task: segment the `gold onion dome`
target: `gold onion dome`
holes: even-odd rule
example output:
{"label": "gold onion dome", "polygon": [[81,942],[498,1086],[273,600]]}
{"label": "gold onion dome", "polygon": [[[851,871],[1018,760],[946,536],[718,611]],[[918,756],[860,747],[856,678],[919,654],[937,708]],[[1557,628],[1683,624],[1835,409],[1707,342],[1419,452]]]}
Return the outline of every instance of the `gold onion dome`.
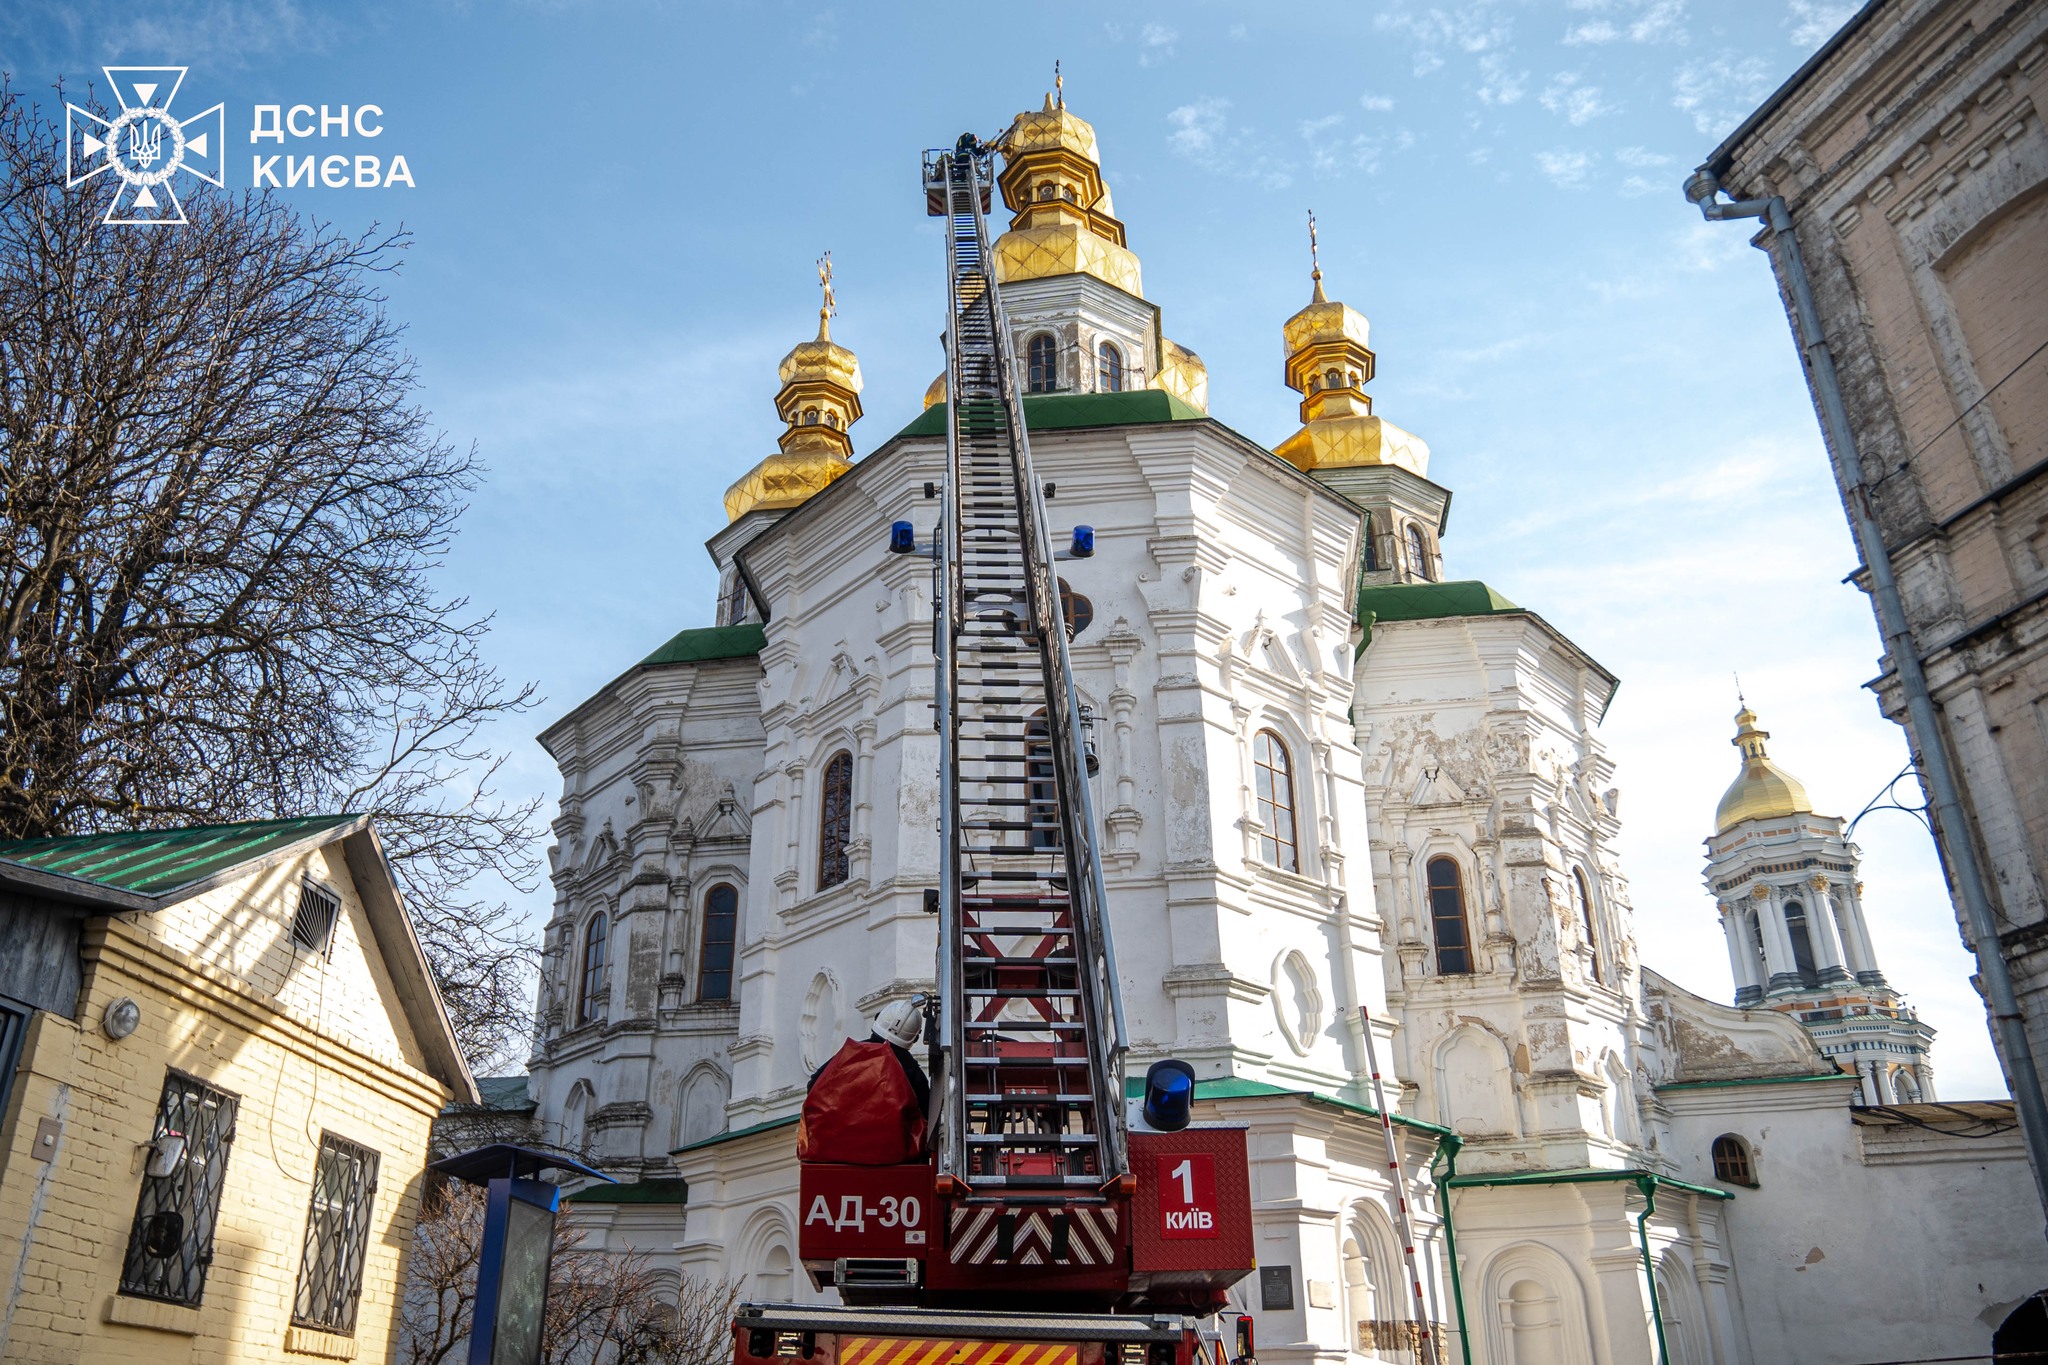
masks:
{"label": "gold onion dome", "polygon": [[1765,745],[1770,733],[1758,727],[1756,714],[1745,705],[1735,718],[1738,731],[1731,742],[1744,755],[1741,773],[1722,797],[1716,812],[1716,833],[1724,833],[1743,821],[1813,813],[1813,806],[1802,783],[1768,758]]}
{"label": "gold onion dome", "polygon": [[1063,98],[1048,93],[1042,110],[1019,113],[996,144],[1004,154],[1004,169],[997,178],[1004,202],[1013,214],[1010,227],[993,245],[999,284],[1078,273],[1090,275],[1135,296],[1142,296],[1139,259],[1127,248],[1124,225],[1115,218],[1113,202],[1102,177],[1096,135],[1091,125],[1065,110]]}
{"label": "gold onion dome", "polygon": [[1426,478],[1430,448],[1420,438],[1372,414],[1372,399],[1362,390],[1374,378],[1376,358],[1369,345],[1369,324],[1363,315],[1341,302],[1327,299],[1315,251],[1314,225],[1311,217],[1312,300],[1283,324],[1284,378],[1288,386],[1304,395],[1300,407],[1301,429],[1275,447],[1275,453],[1304,470],[1394,464]]}
{"label": "gold onion dome", "polygon": [[856,354],[830,339],[829,322],[835,310],[829,252],[818,264],[824,294],[816,338],[797,344],[783,358],[777,370],[781,386],[774,402],[786,428],[778,439],[779,452],[766,458],[727,490],[724,505],[732,522],[755,510],[784,510],[800,505],[852,467],[849,427],[863,415],[859,397],[863,382]]}

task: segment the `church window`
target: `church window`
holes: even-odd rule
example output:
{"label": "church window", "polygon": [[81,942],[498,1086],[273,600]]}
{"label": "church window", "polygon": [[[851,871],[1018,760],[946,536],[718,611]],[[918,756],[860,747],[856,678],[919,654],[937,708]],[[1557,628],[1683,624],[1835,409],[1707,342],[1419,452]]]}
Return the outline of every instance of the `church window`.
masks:
{"label": "church window", "polygon": [[1432,579],[1424,534],[1419,524],[1410,522],[1406,531],[1407,545],[1411,571],[1418,577],[1425,580]]}
{"label": "church window", "polygon": [[1121,392],[1124,388],[1124,366],[1121,354],[1117,347],[1105,340],[1098,346],[1098,356],[1100,387],[1103,392]]}
{"label": "church window", "polygon": [[1747,916],[1749,945],[1753,955],[1757,983],[1767,983],[1770,975],[1767,957],[1763,945],[1761,920],[1758,911],[1751,909]]}
{"label": "church window", "polygon": [[1040,710],[1027,722],[1026,737],[1027,765],[1027,792],[1031,822],[1030,843],[1035,849],[1056,850],[1062,847],[1057,783],[1050,738],[1050,729],[1044,711]]}
{"label": "church window", "polygon": [[1711,1149],[1715,1180],[1753,1188],[1757,1186],[1750,1148],[1744,1139],[1734,1134],[1724,1134],[1713,1141]]}
{"label": "church window", "polygon": [[699,1001],[729,1001],[732,997],[732,982],[737,923],[738,892],[731,884],[722,883],[712,887],[705,896],[698,994]]}
{"label": "church window", "polygon": [[1260,851],[1264,861],[1283,870],[1294,872],[1300,871],[1290,756],[1284,743],[1274,731],[1267,729],[1257,732],[1254,743],[1254,752],[1258,816],[1263,828],[1260,834]]}
{"label": "church window", "polygon": [[1325,372],[1323,383],[1323,387],[1333,389],[1341,386],[1341,375],[1339,371],[1333,368]]}
{"label": "church window", "polygon": [[819,411],[816,409],[806,409],[803,414],[803,425],[810,426],[814,426],[818,424],[819,420]]}
{"label": "church window", "polygon": [[581,988],[577,1018],[580,1025],[602,1019],[606,1011],[608,991],[608,921],[606,915],[601,912],[592,917],[585,932],[582,959]]}
{"label": "church window", "polygon": [[1053,200],[1056,196],[1058,188],[1054,185],[1049,183],[1040,187],[1038,197],[1042,200]]}
{"label": "church window", "polygon": [[1362,546],[1364,571],[1376,572],[1380,568],[1376,539],[1375,521],[1372,512],[1365,512],[1363,519]]}
{"label": "church window", "polygon": [[850,874],[848,847],[851,834],[853,761],[850,752],[842,751],[833,756],[825,766],[820,810],[821,836],[818,887],[822,890],[845,882]]}
{"label": "church window", "polygon": [[743,623],[747,608],[746,584],[736,568],[731,574],[726,590],[721,599],[719,611],[719,624],[728,626]]}
{"label": "church window", "polygon": [[1027,377],[1027,391],[1033,393],[1052,392],[1056,386],[1056,363],[1054,338],[1049,334],[1041,333],[1030,338],[1027,347],[1028,370]]}
{"label": "church window", "polygon": [[1076,192],[1072,186],[1063,185],[1061,188],[1061,195],[1064,200],[1068,202],[1076,202]]}
{"label": "church window", "polygon": [[1573,872],[1575,897],[1586,944],[1592,953],[1591,970],[1594,981],[1598,983],[1603,981],[1600,957],[1600,948],[1595,929],[1594,908],[1586,877],[1582,869],[1574,868]]}
{"label": "church window", "polygon": [[1784,907],[1784,920],[1793,955],[1795,969],[1803,986],[1809,989],[1817,988],[1819,981],[1806,915],[1802,903],[1789,900]]}
{"label": "church window", "polygon": [[1091,599],[1074,591],[1064,579],[1057,579],[1057,585],[1062,614],[1069,639],[1073,639],[1088,628],[1094,620],[1095,612]]}
{"label": "church window", "polygon": [[824,424],[829,428],[837,430],[839,426],[838,418],[836,414],[830,411],[826,411],[824,415]]}
{"label": "church window", "polygon": [[1347,372],[1347,378],[1348,386],[1355,388],[1359,386],[1359,374],[1355,371]]}
{"label": "church window", "polygon": [[1473,970],[1461,872],[1456,862],[1447,856],[1430,859],[1427,868],[1427,884],[1438,975],[1470,974]]}

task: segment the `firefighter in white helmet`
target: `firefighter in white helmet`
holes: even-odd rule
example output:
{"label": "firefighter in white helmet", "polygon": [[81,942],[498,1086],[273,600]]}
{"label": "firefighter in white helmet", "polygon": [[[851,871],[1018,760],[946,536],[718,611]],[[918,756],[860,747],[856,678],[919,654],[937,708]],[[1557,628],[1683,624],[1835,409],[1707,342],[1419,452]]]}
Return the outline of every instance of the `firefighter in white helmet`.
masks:
{"label": "firefighter in white helmet", "polygon": [[[889,1002],[876,1016],[871,1029],[871,1039],[886,1043],[902,1068],[921,1111],[929,1113],[930,1099],[930,1082],[924,1070],[910,1050],[921,1039],[924,1020],[924,997]],[[820,1066],[809,1080],[814,1086],[826,1066]]]}

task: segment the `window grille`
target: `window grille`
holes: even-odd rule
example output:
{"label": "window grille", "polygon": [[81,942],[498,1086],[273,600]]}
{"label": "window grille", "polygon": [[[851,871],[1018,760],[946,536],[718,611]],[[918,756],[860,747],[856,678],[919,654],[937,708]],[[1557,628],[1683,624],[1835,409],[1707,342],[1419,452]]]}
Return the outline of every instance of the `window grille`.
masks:
{"label": "window grille", "polygon": [[849,845],[852,810],[852,757],[848,751],[840,751],[829,760],[824,771],[820,814],[821,834],[818,886],[821,890],[843,883],[850,875]]}
{"label": "window grille", "polygon": [[1752,1187],[1757,1185],[1748,1144],[1739,1136],[1726,1134],[1714,1139],[1711,1149],[1715,1178],[1720,1181]]}
{"label": "window grille", "polygon": [[316,1164],[293,1314],[295,1324],[352,1336],[361,1287],[380,1157],[375,1151],[323,1133]]}
{"label": "window grille", "polygon": [[720,604],[719,624],[728,626],[743,624],[748,606],[746,585],[737,568],[733,568],[729,583]]}
{"label": "window grille", "polygon": [[583,969],[578,1017],[578,1024],[590,1023],[605,1016],[608,1000],[608,926],[606,916],[601,912],[593,917],[586,932],[582,965]]}
{"label": "window grille", "polygon": [[731,999],[738,902],[738,892],[729,884],[719,884],[706,893],[700,965],[698,1000],[703,1001],[726,1001]]}
{"label": "window grille", "polygon": [[309,882],[302,884],[301,893],[292,928],[292,937],[295,943],[313,953],[324,953],[330,948],[332,932],[340,911],[339,898],[326,889]]}
{"label": "window grille", "polygon": [[200,1303],[213,1254],[213,1241],[227,1160],[233,1142],[238,1098],[173,1070],[167,1074],[149,1146],[149,1164],[145,1169],[120,1281],[121,1293],[193,1307]]}
{"label": "window grille", "polygon": [[1470,974],[1473,970],[1461,873],[1456,861],[1446,857],[1431,859],[1427,866],[1427,881],[1438,975]]}
{"label": "window grille", "polygon": [[1261,730],[1255,738],[1254,747],[1258,815],[1263,828],[1260,835],[1261,855],[1265,862],[1289,872],[1299,872],[1299,861],[1290,757],[1284,742],[1272,730]]}
{"label": "window grille", "polygon": [[1433,580],[1424,534],[1418,524],[1410,523],[1406,531],[1411,571],[1419,578],[1425,580]]}

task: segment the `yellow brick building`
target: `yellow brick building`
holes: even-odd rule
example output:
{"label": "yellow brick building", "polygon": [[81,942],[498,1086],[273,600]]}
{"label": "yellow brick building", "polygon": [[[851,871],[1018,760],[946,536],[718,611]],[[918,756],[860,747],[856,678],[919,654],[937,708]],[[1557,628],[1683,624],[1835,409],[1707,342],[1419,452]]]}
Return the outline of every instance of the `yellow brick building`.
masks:
{"label": "yellow brick building", "polygon": [[337,817],[0,844],[0,1358],[8,1362],[217,1362],[389,1358],[433,1116],[448,1102],[477,1099],[369,819]]}

